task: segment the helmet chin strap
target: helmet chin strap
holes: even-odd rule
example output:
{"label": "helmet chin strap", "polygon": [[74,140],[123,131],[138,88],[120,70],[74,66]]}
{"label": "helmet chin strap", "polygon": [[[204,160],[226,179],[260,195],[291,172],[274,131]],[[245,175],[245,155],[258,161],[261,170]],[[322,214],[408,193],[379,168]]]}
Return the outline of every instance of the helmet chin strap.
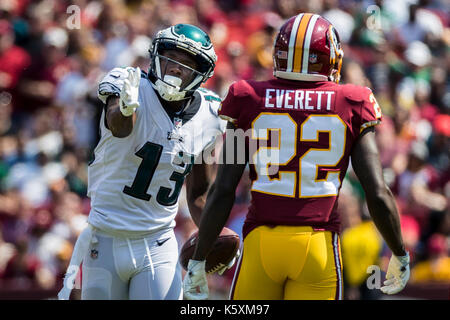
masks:
{"label": "helmet chin strap", "polygon": [[183,81],[179,78],[174,76],[168,75],[164,75],[164,81],[158,79],[154,85],[152,84],[157,91],[164,100],[169,101],[177,101],[181,100],[185,98],[186,91],[180,91],[180,86]]}
{"label": "helmet chin strap", "polygon": [[180,86],[182,82],[180,78],[173,76],[169,75],[165,75],[163,81],[159,78],[154,84],[152,83],[153,88],[158,91],[158,92],[163,99],[167,101],[178,101],[186,98],[186,93],[199,83],[204,78],[201,76],[197,76],[196,79],[187,86],[184,90],[180,91]]}

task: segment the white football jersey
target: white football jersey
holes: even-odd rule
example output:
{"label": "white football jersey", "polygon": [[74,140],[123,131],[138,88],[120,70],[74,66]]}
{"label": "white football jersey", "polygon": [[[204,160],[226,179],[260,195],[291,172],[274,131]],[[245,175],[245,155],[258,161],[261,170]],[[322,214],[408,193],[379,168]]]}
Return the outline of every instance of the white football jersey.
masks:
{"label": "white football jersey", "polygon": [[[195,111],[188,120],[182,121],[175,117],[173,122],[162,106],[148,78],[142,73],[139,90],[140,107],[135,110],[137,118],[131,134],[124,138],[116,138],[106,126],[105,111],[103,111],[100,122],[101,139],[94,151],[94,159],[88,168],[88,195],[91,199],[91,211],[89,217],[89,223],[98,228],[111,231],[152,232],[164,228],[175,226],[175,219],[178,209],[178,197],[187,174],[191,171],[193,163],[201,163],[204,149],[214,145],[216,137],[224,132],[226,123],[217,116],[220,100],[214,93],[205,89],[198,89],[194,94],[194,98],[188,110]],[[118,95],[128,72],[123,68],[115,68],[106,75],[99,86],[99,98],[104,102],[109,94]]]}

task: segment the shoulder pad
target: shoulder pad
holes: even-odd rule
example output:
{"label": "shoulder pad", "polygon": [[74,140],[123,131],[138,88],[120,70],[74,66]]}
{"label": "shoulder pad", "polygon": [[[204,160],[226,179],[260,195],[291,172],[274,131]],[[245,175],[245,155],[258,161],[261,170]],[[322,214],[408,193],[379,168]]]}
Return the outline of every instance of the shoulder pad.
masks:
{"label": "shoulder pad", "polygon": [[106,103],[106,100],[109,95],[119,96],[122,89],[124,81],[128,76],[128,69],[134,69],[130,67],[116,67],[107,73],[101,81],[100,81],[98,89],[98,96],[100,100],[104,103]]}
{"label": "shoulder pad", "polygon": [[109,71],[105,77],[105,78],[109,76],[110,76],[114,78],[126,79],[128,76],[128,69],[133,69],[129,67],[117,67]]}
{"label": "shoulder pad", "polygon": [[370,88],[366,87],[359,86],[351,84],[347,84],[343,86],[342,90],[344,95],[346,99],[352,102],[355,102],[360,103],[366,100],[368,100],[369,97],[372,92]]}
{"label": "shoulder pad", "polygon": [[216,93],[208,89],[201,87],[196,90],[203,96],[206,101],[216,101],[220,103],[222,100]]}
{"label": "shoulder pad", "polygon": [[240,80],[240,81],[235,82],[232,84],[234,96],[238,96],[241,97],[250,95],[254,94],[255,90],[254,88],[248,81],[244,80]]}
{"label": "shoulder pad", "polygon": [[220,106],[222,102],[222,99],[214,92],[205,88],[198,88],[197,90],[201,96],[202,96],[205,101],[209,102],[209,109],[212,114],[216,116],[218,116],[218,111]]}

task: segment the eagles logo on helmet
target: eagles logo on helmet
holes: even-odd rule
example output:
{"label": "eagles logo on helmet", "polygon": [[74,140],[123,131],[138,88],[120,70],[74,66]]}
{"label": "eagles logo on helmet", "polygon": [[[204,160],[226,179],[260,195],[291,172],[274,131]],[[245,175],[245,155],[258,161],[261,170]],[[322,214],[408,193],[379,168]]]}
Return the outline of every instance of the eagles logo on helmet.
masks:
{"label": "eagles logo on helmet", "polygon": [[302,13],[287,20],[280,30],[275,39],[273,51],[274,67],[274,76],[285,79],[307,81],[323,81],[329,80],[339,83],[341,66],[344,53],[341,47],[339,36],[333,25],[326,19],[316,14],[306,13]]}
{"label": "eagles logo on helmet", "polygon": [[[190,97],[200,85],[212,76],[217,59],[213,46],[209,37],[204,31],[195,26],[187,24],[178,24],[158,32],[152,43],[150,50],[151,63],[149,73],[149,78],[153,86],[158,92],[162,98],[168,101],[177,101]],[[189,69],[192,74],[191,81],[187,83],[181,83],[181,79],[165,74],[167,70],[161,70],[161,59],[165,59],[179,64],[184,68]],[[161,55],[161,50],[183,50],[194,57],[198,64],[198,70],[195,70],[185,65]]]}

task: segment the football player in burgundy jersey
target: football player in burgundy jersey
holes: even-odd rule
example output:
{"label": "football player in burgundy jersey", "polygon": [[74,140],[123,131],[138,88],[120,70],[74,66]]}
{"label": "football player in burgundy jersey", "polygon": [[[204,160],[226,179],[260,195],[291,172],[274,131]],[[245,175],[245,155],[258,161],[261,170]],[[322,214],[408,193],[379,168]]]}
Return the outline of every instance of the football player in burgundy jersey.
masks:
{"label": "football player in burgundy jersey", "polygon": [[[274,78],[267,81],[239,81],[232,84],[219,112],[220,116],[228,121],[228,129],[241,129],[249,134],[244,136],[246,163],[224,161],[219,167],[216,180],[208,195],[201,222],[198,243],[184,282],[185,296],[191,299],[207,297],[208,289],[202,265],[216,238],[226,222],[234,202],[236,188],[248,162],[250,168],[251,188],[251,202],[243,228],[244,241],[242,254],[237,267],[230,295],[231,299],[279,300],[284,299],[342,299],[342,265],[339,240],[340,218],[337,209],[339,191],[350,161],[364,189],[369,210],[375,224],[393,253],[382,291],[392,295],[403,289],[409,278],[409,255],[405,250],[402,239],[398,214],[394,197],[384,181],[376,143],[374,127],[382,120],[381,110],[370,88],[339,83],[343,54],[338,33],[330,22],[316,14],[305,13],[289,18],[281,28],[274,42]],[[231,152],[238,155],[237,142],[232,149],[226,140],[223,145],[223,160]],[[229,130],[225,139],[240,139]],[[259,146],[251,150],[250,146],[256,142]]]}

